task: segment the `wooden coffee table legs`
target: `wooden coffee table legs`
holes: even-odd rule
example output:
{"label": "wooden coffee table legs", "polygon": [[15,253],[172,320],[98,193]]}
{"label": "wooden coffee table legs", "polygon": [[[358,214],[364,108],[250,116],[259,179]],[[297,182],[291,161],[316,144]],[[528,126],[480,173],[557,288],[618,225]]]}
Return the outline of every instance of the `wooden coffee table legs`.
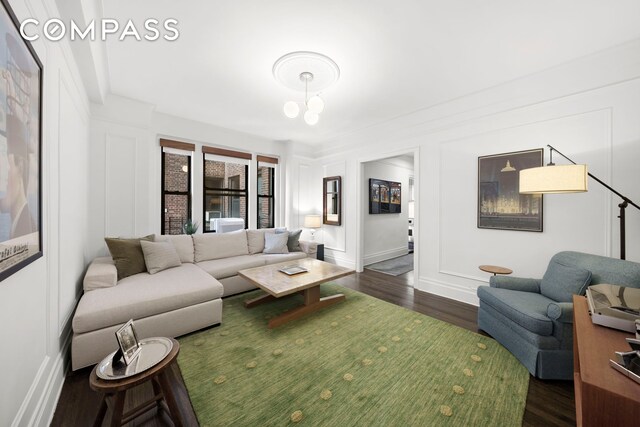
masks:
{"label": "wooden coffee table legs", "polygon": [[[298,318],[345,300],[344,294],[337,294],[320,298],[320,285],[318,285],[301,291],[304,301],[304,305],[293,309],[271,319],[268,324],[268,328],[275,328]],[[250,308],[265,302],[275,299],[270,293],[262,296],[245,302],[245,307]]]}

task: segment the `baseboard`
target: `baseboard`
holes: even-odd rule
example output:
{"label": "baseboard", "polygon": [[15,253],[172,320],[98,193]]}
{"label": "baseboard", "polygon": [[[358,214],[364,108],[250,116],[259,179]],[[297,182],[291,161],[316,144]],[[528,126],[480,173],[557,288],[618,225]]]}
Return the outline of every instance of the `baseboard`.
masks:
{"label": "baseboard", "polygon": [[418,281],[418,285],[414,287],[419,290],[472,305],[477,306],[480,304],[475,290],[449,283],[442,282],[423,277],[420,277]]}
{"label": "baseboard", "polygon": [[348,259],[330,254],[325,251],[325,261],[328,262],[344,267],[348,268],[355,269],[355,262],[349,259]]}
{"label": "baseboard", "polygon": [[25,426],[40,426],[45,427],[50,425],[53,418],[59,397],[62,390],[67,369],[69,362],[70,334],[66,336],[60,351],[54,359],[49,356],[45,357],[31,386],[18,412],[11,425],[12,427]]}
{"label": "baseboard", "polygon": [[364,256],[363,262],[365,266],[378,262],[379,262],[394,258],[408,254],[408,244],[400,247],[378,252],[372,254],[368,254]]}

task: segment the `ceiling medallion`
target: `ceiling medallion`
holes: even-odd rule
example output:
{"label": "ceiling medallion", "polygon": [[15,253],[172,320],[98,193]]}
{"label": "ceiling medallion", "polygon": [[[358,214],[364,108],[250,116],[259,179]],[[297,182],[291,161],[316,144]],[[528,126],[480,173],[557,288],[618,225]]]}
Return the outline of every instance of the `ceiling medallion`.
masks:
{"label": "ceiling medallion", "polygon": [[[339,67],[331,58],[315,52],[299,51],[284,55],[275,62],[272,70],[274,79],[287,88],[305,93],[303,106],[307,108],[303,118],[308,125],[315,125],[319,120],[319,115],[324,109],[324,102],[319,93],[333,84],[339,79],[340,73]],[[290,118],[296,118],[300,111],[300,103],[293,101],[287,101],[283,109],[285,115]],[[312,96],[308,97],[311,92]]]}

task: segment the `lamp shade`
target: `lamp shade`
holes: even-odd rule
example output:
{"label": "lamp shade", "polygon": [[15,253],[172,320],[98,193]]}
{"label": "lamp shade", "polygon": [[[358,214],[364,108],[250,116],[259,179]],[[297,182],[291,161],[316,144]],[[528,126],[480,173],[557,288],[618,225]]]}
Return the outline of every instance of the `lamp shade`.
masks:
{"label": "lamp shade", "polygon": [[306,215],[304,218],[304,227],[307,228],[320,228],[322,225],[322,217],[319,215]]}
{"label": "lamp shade", "polygon": [[298,116],[300,108],[299,107],[297,103],[293,101],[289,101],[284,104],[283,111],[284,109],[284,114],[289,118],[294,118]]}
{"label": "lamp shade", "polygon": [[307,105],[308,109],[313,112],[317,114],[319,114],[323,112],[325,105],[323,100],[317,95],[315,95],[308,100]]}
{"label": "lamp shade", "polygon": [[312,126],[318,123],[319,119],[319,115],[311,110],[307,110],[304,115],[304,119],[307,124]]}
{"label": "lamp shade", "polygon": [[519,192],[522,194],[553,194],[562,193],[587,192],[587,181],[588,173],[586,165],[558,165],[554,166],[539,167],[521,170],[519,177]]}

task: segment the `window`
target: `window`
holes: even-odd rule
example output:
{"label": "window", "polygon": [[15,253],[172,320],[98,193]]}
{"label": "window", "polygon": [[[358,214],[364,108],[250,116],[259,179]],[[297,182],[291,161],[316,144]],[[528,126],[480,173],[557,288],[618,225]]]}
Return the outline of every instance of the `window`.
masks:
{"label": "window", "polygon": [[274,206],[275,170],[278,159],[264,156],[258,156],[257,173],[257,228],[273,228],[275,223]]}
{"label": "window", "polygon": [[249,164],[250,154],[236,152],[208,147],[203,147],[204,155],[204,196],[203,213],[204,221],[203,232],[214,232],[214,219],[225,218],[241,218],[245,229],[248,225],[248,188]]}
{"label": "window", "polygon": [[183,234],[183,227],[186,221],[191,218],[191,153],[195,148],[193,144],[189,144],[161,139],[160,143],[162,147],[162,189],[161,234]]}

